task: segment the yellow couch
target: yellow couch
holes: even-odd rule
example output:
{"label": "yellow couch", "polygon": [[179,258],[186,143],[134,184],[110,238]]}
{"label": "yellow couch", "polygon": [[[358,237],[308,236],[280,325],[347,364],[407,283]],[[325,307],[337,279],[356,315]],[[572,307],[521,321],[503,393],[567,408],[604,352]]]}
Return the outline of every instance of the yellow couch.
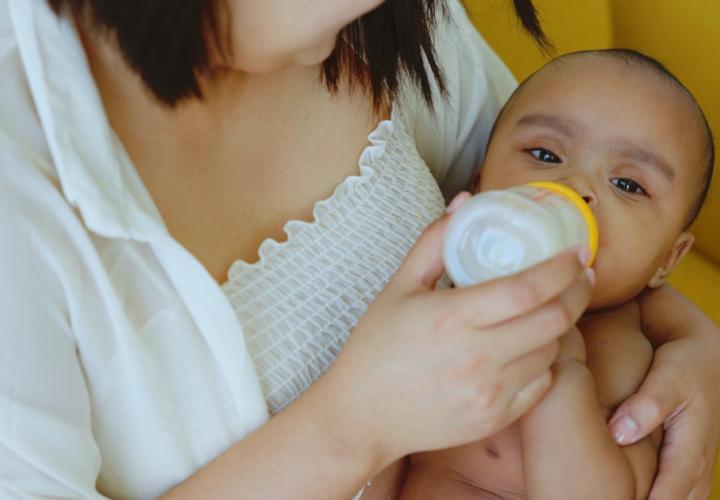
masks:
{"label": "yellow couch", "polygon": [[[609,47],[621,47],[638,49],[658,59],[680,78],[699,100],[720,144],[720,28],[720,3],[716,0],[695,0],[690,3],[671,0],[587,0],[572,2],[565,0],[535,0],[545,29],[560,54],[576,50]],[[720,324],[720,231],[716,229],[720,222],[720,171],[715,177],[708,201],[692,230],[697,238],[695,249],[673,274],[671,282]],[[465,0],[470,17],[489,43],[505,61],[518,79],[524,79],[548,59],[520,28],[513,14],[511,0]],[[720,467],[719,463],[711,500],[720,500]]]}

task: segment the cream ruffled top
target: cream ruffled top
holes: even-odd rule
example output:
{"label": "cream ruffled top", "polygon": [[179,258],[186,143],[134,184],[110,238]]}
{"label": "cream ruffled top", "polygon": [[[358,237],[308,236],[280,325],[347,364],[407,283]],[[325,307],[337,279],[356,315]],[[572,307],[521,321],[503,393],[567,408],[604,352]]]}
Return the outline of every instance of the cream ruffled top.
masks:
{"label": "cream ruffled top", "polygon": [[315,204],[313,222],[290,221],[284,226],[288,241],[281,243],[268,239],[259,247],[260,260],[254,265],[239,261],[232,266],[224,288],[243,326],[250,355],[255,364],[270,412],[275,414],[296,398],[330,366],[353,328],[370,303],[392,276],[408,251],[425,227],[442,214],[445,204],[437,182],[415,148],[414,142],[399,119],[384,121],[369,135],[369,144],[359,159],[360,175],[347,178],[329,198]]}

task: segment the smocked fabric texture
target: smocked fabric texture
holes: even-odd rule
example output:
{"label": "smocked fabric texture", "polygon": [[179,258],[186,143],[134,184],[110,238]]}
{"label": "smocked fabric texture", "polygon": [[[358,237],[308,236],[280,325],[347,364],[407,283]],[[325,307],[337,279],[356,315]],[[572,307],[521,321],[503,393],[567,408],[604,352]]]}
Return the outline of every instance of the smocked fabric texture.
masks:
{"label": "smocked fabric texture", "polygon": [[261,245],[258,263],[236,262],[231,268],[228,282],[223,286],[245,330],[247,346],[256,368],[271,415],[277,413],[307,389],[332,363],[353,328],[372,300],[386,284],[424,228],[442,214],[445,204],[435,179],[418,153],[401,120],[394,117],[394,121],[383,121],[369,137],[370,144],[360,157],[360,175],[347,178],[329,199],[316,203],[313,222],[291,221],[285,225],[287,240],[281,243],[269,239]]}

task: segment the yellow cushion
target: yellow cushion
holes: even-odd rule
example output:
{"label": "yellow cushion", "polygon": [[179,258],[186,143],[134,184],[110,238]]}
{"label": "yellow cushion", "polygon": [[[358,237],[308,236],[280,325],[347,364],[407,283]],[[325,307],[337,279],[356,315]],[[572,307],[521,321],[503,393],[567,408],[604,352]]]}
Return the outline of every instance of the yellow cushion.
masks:
{"label": "yellow cushion", "polygon": [[[569,2],[565,0],[535,0],[546,31],[557,48],[557,55],[576,50],[618,46],[638,49],[659,59],[684,82],[696,96],[708,116],[711,126],[718,123],[717,134],[720,140],[720,66],[714,63],[720,53],[720,32],[717,28],[720,17],[720,3],[715,0],[696,0],[692,2],[679,2],[675,0],[585,0],[581,2]],[[713,230],[720,222],[719,172],[716,176],[710,200],[693,230],[698,239],[698,251],[693,251],[673,274],[670,282],[720,324],[720,231]],[[520,28],[514,16],[511,0],[464,0],[471,18],[482,34],[521,81],[549,59]],[[720,464],[717,466],[713,492],[709,500],[720,500]]]}

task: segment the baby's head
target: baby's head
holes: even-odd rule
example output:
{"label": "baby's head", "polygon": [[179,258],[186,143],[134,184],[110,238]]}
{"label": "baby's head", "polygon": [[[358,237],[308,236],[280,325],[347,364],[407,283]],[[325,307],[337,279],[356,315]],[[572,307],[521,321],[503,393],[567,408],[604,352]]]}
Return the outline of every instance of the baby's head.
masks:
{"label": "baby's head", "polygon": [[473,191],[502,189],[534,181],[555,181],[575,189],[587,202],[597,218],[601,243],[595,265],[597,281],[591,305],[593,309],[610,307],[627,301],[647,287],[659,287],[693,244],[694,238],[687,230],[697,215],[707,193],[714,160],[713,139],[705,117],[691,93],[657,61],[634,51],[611,49],[568,54],[552,61],[522,83],[511,97],[495,123],[484,162],[474,183]]}

